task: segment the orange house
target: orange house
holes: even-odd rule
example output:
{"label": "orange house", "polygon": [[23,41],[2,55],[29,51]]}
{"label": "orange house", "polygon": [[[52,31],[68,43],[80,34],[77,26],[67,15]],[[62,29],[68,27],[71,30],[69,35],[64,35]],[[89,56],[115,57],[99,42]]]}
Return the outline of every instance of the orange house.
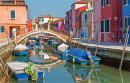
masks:
{"label": "orange house", "polygon": [[[0,37],[6,37],[6,32],[7,34],[10,38],[12,38],[12,34],[15,34],[15,36],[21,34],[23,34],[25,31],[27,23],[26,24],[27,16],[27,5],[25,4],[25,0],[2,0],[4,1],[0,1]],[[24,30],[19,30],[22,29]]]}

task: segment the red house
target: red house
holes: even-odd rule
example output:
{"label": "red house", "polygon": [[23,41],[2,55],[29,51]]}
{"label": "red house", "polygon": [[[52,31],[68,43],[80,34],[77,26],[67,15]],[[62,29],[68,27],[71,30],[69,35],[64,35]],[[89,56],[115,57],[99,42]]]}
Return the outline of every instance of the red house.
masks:
{"label": "red house", "polygon": [[70,10],[69,13],[69,31],[72,27],[72,10]]}
{"label": "red house", "polygon": [[84,7],[81,7],[76,10],[75,11],[75,21],[76,33],[77,33],[80,28],[81,30],[81,12],[86,9],[87,9],[87,6],[82,6]]}
{"label": "red house", "polygon": [[112,42],[117,42],[117,38],[120,36],[121,36],[122,21],[122,0],[101,0],[101,18],[100,22],[101,26],[100,25],[101,29],[101,41]]}
{"label": "red house", "polygon": [[29,20],[27,27],[28,32],[33,30],[32,27],[33,27],[32,20]]}

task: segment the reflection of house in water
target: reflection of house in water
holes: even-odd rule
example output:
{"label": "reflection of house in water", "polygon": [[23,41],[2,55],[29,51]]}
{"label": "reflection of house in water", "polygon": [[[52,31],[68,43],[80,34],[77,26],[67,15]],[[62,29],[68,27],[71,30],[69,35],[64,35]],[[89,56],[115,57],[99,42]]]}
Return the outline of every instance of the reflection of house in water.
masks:
{"label": "reflection of house in water", "polygon": [[[82,66],[78,64],[74,64],[70,62],[67,62],[65,65],[66,68],[69,73],[71,73],[72,77],[76,83],[81,82],[93,82],[92,78],[93,80],[94,78],[93,70],[94,71],[95,70],[100,70],[99,65],[97,65],[93,67],[92,68],[88,65]],[[96,69],[94,67],[98,67]]]}

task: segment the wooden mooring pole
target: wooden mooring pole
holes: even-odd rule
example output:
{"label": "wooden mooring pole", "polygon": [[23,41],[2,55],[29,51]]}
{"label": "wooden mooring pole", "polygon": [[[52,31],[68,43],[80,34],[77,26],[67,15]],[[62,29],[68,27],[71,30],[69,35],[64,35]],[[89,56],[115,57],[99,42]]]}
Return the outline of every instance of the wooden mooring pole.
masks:
{"label": "wooden mooring pole", "polygon": [[[80,40],[80,36],[79,38],[78,47],[79,47],[81,39]],[[79,36],[81,34],[81,28],[80,31]]]}
{"label": "wooden mooring pole", "polygon": [[2,59],[1,58],[0,56],[0,64],[1,62],[0,66],[2,70],[7,77],[7,78],[11,79],[10,78],[7,71],[6,70]]}
{"label": "wooden mooring pole", "polygon": [[78,38],[79,34],[79,29],[78,32],[76,36],[76,38],[74,42],[73,49],[75,47],[76,39]]}
{"label": "wooden mooring pole", "polygon": [[129,26],[128,27],[125,39],[125,43],[124,44],[122,57],[121,62],[119,67],[119,71],[121,71],[123,61],[125,52],[126,46],[126,45],[128,38]]}
{"label": "wooden mooring pole", "polygon": [[97,51],[101,40],[101,34],[100,32],[100,37],[99,38],[97,47],[95,53],[95,57],[97,55]]}
{"label": "wooden mooring pole", "polygon": [[86,51],[87,51],[90,41],[92,37],[92,33],[91,35],[88,42],[86,49]]}

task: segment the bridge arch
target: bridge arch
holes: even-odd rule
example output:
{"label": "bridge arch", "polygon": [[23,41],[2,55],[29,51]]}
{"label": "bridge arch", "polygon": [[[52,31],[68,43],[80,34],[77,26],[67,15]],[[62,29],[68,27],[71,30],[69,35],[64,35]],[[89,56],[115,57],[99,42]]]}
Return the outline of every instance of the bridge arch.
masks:
{"label": "bridge arch", "polygon": [[27,37],[34,34],[41,33],[46,33],[56,36],[65,42],[67,41],[68,37],[68,36],[61,34],[59,34],[53,31],[47,30],[37,30],[29,32],[23,34],[16,37],[16,42],[19,43],[20,42]]}

